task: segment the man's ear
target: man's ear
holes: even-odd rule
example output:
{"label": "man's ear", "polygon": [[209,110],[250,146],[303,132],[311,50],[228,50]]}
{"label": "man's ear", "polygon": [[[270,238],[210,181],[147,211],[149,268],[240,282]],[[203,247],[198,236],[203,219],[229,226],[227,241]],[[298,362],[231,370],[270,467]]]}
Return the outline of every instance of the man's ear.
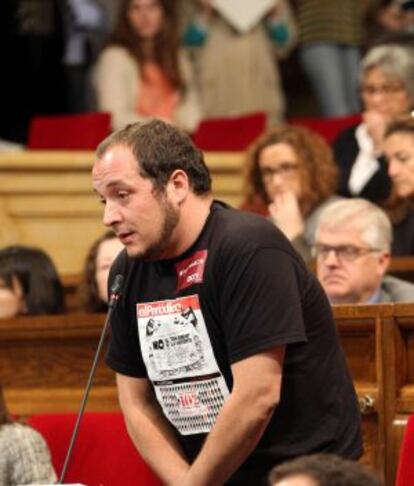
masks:
{"label": "man's ear", "polygon": [[183,203],[187,197],[187,196],[190,191],[190,182],[188,176],[186,172],[180,169],[175,169],[172,173],[167,184],[167,192],[170,198],[174,201],[179,205]]}
{"label": "man's ear", "polygon": [[378,268],[378,272],[381,276],[385,275],[387,271],[391,261],[391,256],[389,252],[382,251],[379,256],[378,259],[378,264],[379,262]]}

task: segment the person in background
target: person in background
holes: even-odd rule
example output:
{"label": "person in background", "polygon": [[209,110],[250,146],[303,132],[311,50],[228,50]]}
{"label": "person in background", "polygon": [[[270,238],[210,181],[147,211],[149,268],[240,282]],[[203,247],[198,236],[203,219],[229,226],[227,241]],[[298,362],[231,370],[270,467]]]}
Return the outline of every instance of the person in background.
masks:
{"label": "person in background", "polygon": [[0,250],[0,318],[8,318],[25,315],[59,314],[64,312],[63,287],[56,269],[50,257],[40,249],[23,246],[10,246]]}
{"label": "person in background", "polygon": [[272,221],[287,237],[296,249],[306,260],[310,259],[310,250],[313,243],[313,235],[318,215],[322,208],[336,199],[334,195],[337,181],[337,170],[330,147],[320,136],[305,128],[286,125],[281,125],[270,130],[253,143],[248,152],[245,174],[245,198],[241,206],[242,209],[268,216]]}
{"label": "person in background", "polygon": [[93,95],[90,76],[90,71],[104,42],[110,31],[110,24],[104,6],[100,0],[65,0],[58,3],[61,15],[65,44],[62,61],[65,71],[68,113],[79,113],[93,111],[94,107]]}
{"label": "person in background", "polygon": [[88,312],[104,312],[107,310],[108,292],[107,286],[110,267],[122,249],[124,248],[122,244],[112,231],[108,231],[95,241],[88,252],[85,262],[82,282],[80,286],[80,295],[83,309]]}
{"label": "person in background", "polygon": [[359,463],[354,461],[350,461],[331,454],[313,454],[315,455],[303,456],[298,458],[284,463],[274,468],[269,475],[269,486],[383,486],[381,480]]}
{"label": "person in background", "polygon": [[159,118],[169,122],[189,132],[195,131],[201,118],[201,114],[190,62],[184,53],[179,50],[179,41],[176,23],[174,2],[166,0],[123,0],[119,13],[119,19],[114,32],[99,57],[95,67],[94,78],[98,110],[111,112],[113,129],[118,129],[130,123],[151,118]]}
{"label": "person in background", "polygon": [[387,208],[393,225],[394,237],[392,251],[393,255],[414,255],[414,205],[413,201],[414,197],[414,116],[407,116],[396,120],[387,127],[383,144],[384,153],[388,164],[388,172],[393,184],[395,199]]}
{"label": "person in background", "polygon": [[387,44],[374,47],[367,52],[362,61],[360,71],[360,87],[364,108],[362,115],[362,121],[359,125],[348,128],[339,134],[333,145],[335,159],[340,170],[339,194],[346,197],[362,197],[374,202],[382,203],[390,196],[391,182],[387,173],[387,166],[383,155],[382,142],[387,124],[397,117],[410,112],[414,105],[414,49],[394,44]]}
{"label": "person in background", "polygon": [[363,22],[365,14],[364,2],[357,0],[344,0],[340,2],[307,0],[291,0],[296,10],[300,36],[299,50],[299,59],[304,71],[310,82],[320,107],[321,112],[324,117],[337,117],[344,116],[359,112],[360,106],[358,96],[358,69],[360,58],[360,48],[363,38]]}
{"label": "person in background", "polygon": [[315,241],[314,252],[316,259],[316,266],[317,276],[329,299],[332,304],[363,304],[389,302],[414,302],[414,284],[391,276],[386,275],[390,262],[390,256],[392,236],[392,228],[390,220],[384,211],[374,204],[363,198],[345,199],[335,202],[321,212],[315,234]]}
{"label": "person in background", "polygon": [[1,384],[0,386],[0,484],[6,486],[19,486],[29,484],[55,484],[57,477],[51,462],[50,452],[44,439],[37,431],[30,427],[14,421],[8,412],[4,399]]}
{"label": "person in background", "polygon": [[222,15],[211,0],[186,0],[183,4],[182,15],[187,21],[184,27],[183,42],[186,47],[191,49],[194,59],[199,82],[203,114],[205,118],[240,116],[255,112],[264,112],[267,116],[268,125],[272,126],[285,118],[285,98],[278,68],[278,58],[285,57],[295,45],[297,38],[297,30],[288,0],[274,1],[274,5],[267,14],[248,30],[240,32]]}

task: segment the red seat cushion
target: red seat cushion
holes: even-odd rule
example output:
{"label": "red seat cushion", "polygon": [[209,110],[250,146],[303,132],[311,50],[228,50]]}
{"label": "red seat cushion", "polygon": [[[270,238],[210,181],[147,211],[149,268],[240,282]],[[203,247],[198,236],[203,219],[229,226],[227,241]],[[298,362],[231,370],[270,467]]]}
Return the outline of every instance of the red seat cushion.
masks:
{"label": "red seat cushion", "polygon": [[396,481],[395,486],[414,486],[414,415],[411,415],[408,421],[400,451],[400,455]]}
{"label": "red seat cushion", "polygon": [[99,143],[110,133],[110,128],[111,118],[109,113],[85,113],[87,114],[54,116],[39,116],[32,119],[30,124],[27,148],[32,149],[57,150],[94,150]]}
{"label": "red seat cushion", "polygon": [[[121,413],[85,413],[81,422],[77,439],[74,446],[72,456],[68,466],[64,483],[81,483],[90,486],[160,486],[161,483],[137,452],[127,433]],[[51,452],[53,464],[58,475],[61,473],[72,433],[76,420],[76,414],[64,413],[60,414],[45,414],[33,415],[27,423],[40,432],[48,443]]]}
{"label": "red seat cushion", "polygon": [[355,114],[349,116],[333,118],[303,117],[293,117],[288,120],[289,125],[304,126],[324,137],[328,143],[332,143],[341,131],[349,127],[361,123],[361,114]]}
{"label": "red seat cushion", "polygon": [[243,116],[211,119],[205,120],[199,125],[198,129],[192,137],[194,142],[201,150],[210,151],[240,151],[244,150],[260,135],[265,131],[267,119],[265,113],[254,113]]}

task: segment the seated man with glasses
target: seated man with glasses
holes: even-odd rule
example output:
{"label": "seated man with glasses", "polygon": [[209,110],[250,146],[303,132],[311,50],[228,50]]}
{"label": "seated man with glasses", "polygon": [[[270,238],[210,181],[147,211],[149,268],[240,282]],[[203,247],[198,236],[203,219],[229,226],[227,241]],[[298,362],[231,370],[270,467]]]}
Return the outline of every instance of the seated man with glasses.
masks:
{"label": "seated man with glasses", "polygon": [[396,302],[407,301],[414,301],[414,285],[401,279],[386,275],[390,260],[390,251],[392,239],[392,226],[386,214],[380,208],[366,200],[357,198],[336,201],[327,207],[321,212],[315,234],[314,256],[316,257],[316,268],[318,278],[332,304]]}

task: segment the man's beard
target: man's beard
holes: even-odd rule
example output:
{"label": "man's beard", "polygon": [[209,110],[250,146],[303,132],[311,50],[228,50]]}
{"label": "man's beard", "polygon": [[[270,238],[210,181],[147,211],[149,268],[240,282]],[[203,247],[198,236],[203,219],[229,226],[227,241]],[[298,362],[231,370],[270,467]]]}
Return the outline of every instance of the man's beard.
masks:
{"label": "man's beard", "polygon": [[167,199],[163,193],[159,197],[159,203],[164,212],[164,219],[162,223],[161,230],[158,239],[155,241],[142,252],[133,256],[134,258],[146,261],[152,261],[157,260],[160,255],[162,255],[169,246],[172,234],[178,223],[179,219],[179,214],[178,212]]}

